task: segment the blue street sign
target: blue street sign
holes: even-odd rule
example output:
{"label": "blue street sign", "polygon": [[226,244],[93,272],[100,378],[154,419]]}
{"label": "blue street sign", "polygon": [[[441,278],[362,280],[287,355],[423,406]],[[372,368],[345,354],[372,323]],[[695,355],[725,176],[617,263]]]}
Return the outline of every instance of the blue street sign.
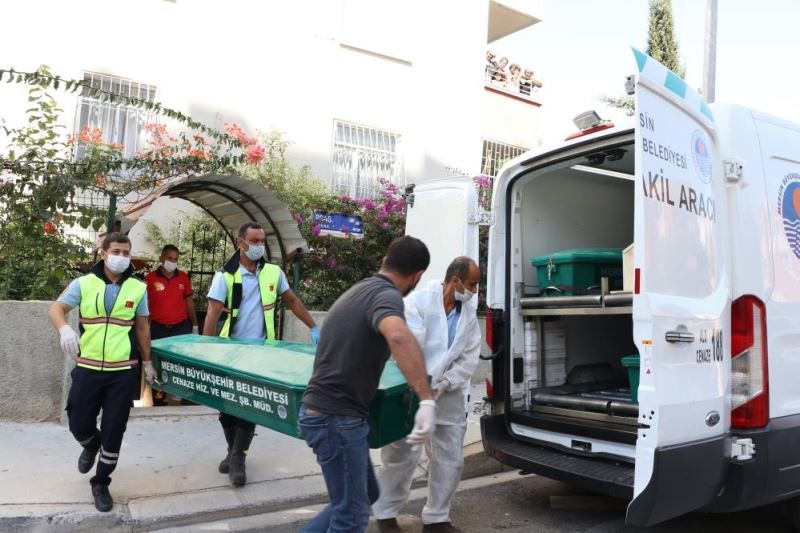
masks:
{"label": "blue street sign", "polygon": [[350,215],[339,213],[330,213],[314,210],[312,216],[312,221],[320,229],[320,235],[327,235],[345,238],[350,236],[359,239],[363,238],[363,221],[362,217],[355,215]]}

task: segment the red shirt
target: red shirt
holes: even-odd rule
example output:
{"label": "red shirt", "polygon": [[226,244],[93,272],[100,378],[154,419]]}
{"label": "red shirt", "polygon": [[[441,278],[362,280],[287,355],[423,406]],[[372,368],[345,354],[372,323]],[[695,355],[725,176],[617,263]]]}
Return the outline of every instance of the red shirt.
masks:
{"label": "red shirt", "polygon": [[160,268],[146,275],[145,280],[147,285],[148,303],[151,321],[166,325],[175,325],[183,322],[188,319],[187,305],[185,299],[193,294],[190,278],[184,271],[176,270],[172,278],[166,278]]}

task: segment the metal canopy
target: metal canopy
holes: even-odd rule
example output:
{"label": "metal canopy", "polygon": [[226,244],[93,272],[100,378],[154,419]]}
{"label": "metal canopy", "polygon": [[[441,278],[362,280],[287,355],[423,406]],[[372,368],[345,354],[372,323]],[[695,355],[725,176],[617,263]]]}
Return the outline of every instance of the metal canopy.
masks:
{"label": "metal canopy", "polygon": [[156,199],[163,196],[183,199],[200,207],[222,227],[234,243],[238,228],[245,222],[254,221],[264,226],[267,237],[267,257],[270,261],[284,263],[296,252],[306,252],[308,247],[299,230],[297,223],[285,203],[277,199],[268,189],[258,182],[233,174],[208,174],[200,176],[193,176],[174,181],[159,188],[146,198],[123,209],[122,213],[127,219],[135,221],[147,211]]}

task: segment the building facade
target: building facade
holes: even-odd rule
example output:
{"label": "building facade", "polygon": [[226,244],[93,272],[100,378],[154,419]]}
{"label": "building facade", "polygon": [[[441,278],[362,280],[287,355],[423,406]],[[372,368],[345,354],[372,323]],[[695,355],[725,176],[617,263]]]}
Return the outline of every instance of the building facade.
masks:
{"label": "building facade", "polygon": [[[5,42],[19,44],[5,49],[4,66],[29,71],[44,63],[63,78],[80,78],[105,89],[159,101],[217,129],[233,121],[248,131],[280,130],[291,144],[288,154],[293,163],[306,166],[339,193],[366,197],[375,191],[380,177],[402,185],[451,174],[493,173],[507,156],[539,144],[539,106],[534,94],[522,95],[513,87],[499,87],[486,78],[485,61],[487,45],[511,33],[528,29],[542,19],[543,0],[452,0],[391,2],[387,0],[299,0],[288,2],[254,2],[246,0],[136,0],[63,2],[42,0],[16,0],[3,4]],[[137,151],[145,141],[144,125],[152,119],[139,111],[95,102],[78,95],[58,93],[67,128],[78,132],[82,126],[102,127],[107,141],[124,144],[127,152]],[[9,125],[24,119],[24,88],[9,85],[0,88],[0,108]],[[163,223],[174,204],[162,202],[143,218]]]}

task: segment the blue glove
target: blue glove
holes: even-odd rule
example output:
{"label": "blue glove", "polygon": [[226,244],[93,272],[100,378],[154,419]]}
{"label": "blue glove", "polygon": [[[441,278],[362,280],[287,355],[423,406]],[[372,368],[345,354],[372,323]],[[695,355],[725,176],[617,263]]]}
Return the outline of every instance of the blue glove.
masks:
{"label": "blue glove", "polygon": [[319,329],[316,325],[310,329],[310,334],[312,342],[315,345],[319,343],[320,336],[319,333]]}

